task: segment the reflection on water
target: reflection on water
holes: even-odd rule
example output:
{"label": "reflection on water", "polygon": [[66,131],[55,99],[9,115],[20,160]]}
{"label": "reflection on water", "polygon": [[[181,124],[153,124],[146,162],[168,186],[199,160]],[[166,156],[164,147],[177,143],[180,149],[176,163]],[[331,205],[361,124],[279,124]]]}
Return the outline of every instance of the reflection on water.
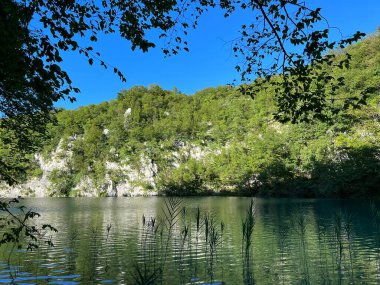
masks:
{"label": "reflection on water", "polygon": [[[22,202],[41,213],[43,223],[52,223],[60,232],[53,237],[55,248],[42,247],[32,252],[14,251],[10,254],[10,248],[1,247],[0,284],[92,284],[284,284],[380,284],[380,221],[372,212],[369,201],[338,200],[256,199],[254,204],[251,237],[247,229],[250,198],[224,197],[183,198],[181,205],[170,205],[162,198],[119,198],[27,199]],[[243,231],[250,241],[243,239]]]}

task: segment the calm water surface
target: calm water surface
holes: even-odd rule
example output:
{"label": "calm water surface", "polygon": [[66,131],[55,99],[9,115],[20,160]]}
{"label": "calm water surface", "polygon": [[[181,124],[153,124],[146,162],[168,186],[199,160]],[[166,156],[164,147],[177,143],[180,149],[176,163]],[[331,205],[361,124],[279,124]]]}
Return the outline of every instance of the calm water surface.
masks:
{"label": "calm water surface", "polygon": [[[171,228],[162,210],[165,206],[164,198],[142,198],[66,198],[26,199],[22,202],[42,214],[41,221],[55,226],[60,232],[53,236],[54,248],[41,247],[33,252],[18,251],[9,257],[9,249],[2,248],[0,268],[0,284],[17,284],[141,284],[143,279],[148,284],[380,284],[380,254],[379,221],[374,218],[369,201],[338,200],[262,199],[255,199],[254,206],[255,225],[253,231],[252,244],[246,254],[242,241],[242,223],[250,204],[250,198],[220,197],[184,198]],[[198,206],[201,214],[197,225]]]}

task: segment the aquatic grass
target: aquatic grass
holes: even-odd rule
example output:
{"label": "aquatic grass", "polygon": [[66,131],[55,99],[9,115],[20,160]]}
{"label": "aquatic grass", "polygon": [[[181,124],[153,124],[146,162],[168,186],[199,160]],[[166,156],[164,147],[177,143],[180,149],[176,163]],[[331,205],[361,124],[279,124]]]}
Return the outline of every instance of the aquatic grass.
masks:
{"label": "aquatic grass", "polygon": [[[183,210],[182,205],[182,199],[175,197],[169,197],[164,199],[164,206],[161,210],[159,218],[159,223],[153,216],[148,220],[143,214],[142,218],[143,232],[142,253],[143,263],[136,262],[134,266],[134,271],[133,275],[135,284],[155,284],[163,282],[163,276],[169,253],[171,241],[175,239],[175,229],[180,219],[180,215]],[[162,258],[160,259],[158,253]]]}
{"label": "aquatic grass", "polygon": [[251,199],[250,204],[246,212],[245,218],[242,222],[242,249],[241,249],[243,257],[243,278],[244,284],[251,285],[255,284],[255,281],[252,266],[253,262],[251,254],[252,249],[252,245],[253,233],[256,220],[255,206],[253,198]]}
{"label": "aquatic grass", "polygon": [[[205,243],[206,241],[207,259],[207,274],[210,279],[211,284],[215,279],[215,268],[217,260],[217,252],[220,245],[222,245],[222,241],[223,235],[221,231],[222,228],[218,229],[218,224],[214,216],[210,214],[205,214],[205,226],[206,236]],[[224,225],[223,228],[224,231]]]}
{"label": "aquatic grass", "polygon": [[135,270],[133,274],[135,284],[140,285],[152,285],[157,284],[160,279],[161,279],[162,273],[160,268],[158,268],[152,272],[148,269],[148,266],[145,262],[143,265],[137,264],[134,267]]}
{"label": "aquatic grass", "polygon": [[[165,199],[164,200],[165,207],[162,208],[161,213],[162,211],[161,223],[165,226],[167,238],[166,237],[166,242],[164,252],[167,253],[169,248],[169,244],[172,237],[174,228],[179,220],[182,208],[181,206],[183,201],[181,198],[175,197],[169,197]],[[166,253],[163,262],[163,268],[165,265],[167,256]]]}
{"label": "aquatic grass", "polygon": [[184,266],[185,260],[185,251],[186,243],[189,239],[189,235],[190,231],[189,230],[189,226],[185,224],[182,230],[181,229],[180,240],[180,244],[179,259],[178,257],[179,264],[178,269],[180,274],[181,282],[182,284],[183,280],[183,274],[185,270]]}
{"label": "aquatic grass", "polygon": [[192,273],[192,276],[197,276],[198,262],[198,253],[199,241],[201,233],[202,221],[201,216],[201,212],[199,206],[198,206],[196,211],[195,218],[195,264],[193,264],[193,267],[194,269]]}
{"label": "aquatic grass", "polygon": [[206,258],[206,265],[204,269],[204,276],[205,280],[207,279],[208,269],[209,269],[208,266],[209,261],[208,261],[209,243],[209,238],[210,224],[211,216],[210,218],[210,213],[205,213],[203,221],[204,227],[204,255]]}
{"label": "aquatic grass", "polygon": [[[160,260],[160,272],[162,275],[165,271],[165,264],[170,261],[175,262],[179,277],[179,283],[186,283],[186,276],[189,276],[189,280],[201,280],[197,277],[199,248],[201,241],[203,244],[205,263],[205,279],[214,282],[216,275],[216,270],[218,263],[218,251],[222,248],[225,225],[221,220],[219,223],[213,214],[205,212],[203,215],[199,208],[196,211],[193,223],[191,217],[185,207],[180,206],[180,204],[172,201],[166,201],[162,210],[160,225],[162,229],[154,231],[157,233],[162,232],[158,235],[163,237],[164,241],[161,245],[160,253],[162,257]],[[153,279],[152,273],[157,274],[157,271],[152,270],[145,264],[156,262],[147,255],[140,267],[138,262],[135,269],[139,271],[134,274],[135,283],[142,284],[145,277],[148,282],[164,283],[164,279],[155,277]],[[142,245],[142,254],[144,251],[144,246],[148,243],[148,239],[144,238]],[[178,249],[171,255],[171,245]],[[195,268],[185,267],[185,264],[194,264]],[[147,219],[143,215],[143,223],[148,224]],[[192,237],[192,229],[194,230],[196,236]],[[223,266],[221,266],[222,278],[223,280]],[[195,242],[195,246],[191,243]],[[187,275],[187,268],[189,270]]]}
{"label": "aquatic grass", "polygon": [[176,258],[178,264],[177,269],[178,273],[179,271],[180,284],[184,284],[184,273],[185,269],[184,265],[185,261],[185,252],[186,246],[188,250],[189,249],[190,231],[190,227],[187,221],[187,212],[186,207],[182,207],[181,216],[181,220],[178,238],[179,248],[179,250],[178,254]]}
{"label": "aquatic grass", "polygon": [[245,258],[249,257],[251,249],[252,243],[252,239],[255,222],[255,215],[254,200],[252,199],[249,206],[248,210],[247,210],[245,218],[242,222],[242,253],[244,254]]}
{"label": "aquatic grass", "polygon": [[[179,284],[185,284],[187,276],[185,264],[195,264],[195,268],[189,268],[189,280],[200,280],[197,276],[198,258],[200,242],[203,243],[205,262],[205,280],[209,280],[212,283],[215,279],[215,270],[218,262],[218,251],[223,245],[223,240],[225,228],[224,222],[218,222],[214,215],[207,213],[202,214],[199,207],[196,212],[194,222],[188,217],[188,213],[185,207],[182,207],[180,202],[172,200],[173,201],[165,201],[160,218],[160,223],[155,226],[156,222],[153,218],[147,219],[144,214],[142,217],[142,235],[141,252],[142,262],[136,262],[133,268],[134,271],[132,275],[136,284],[153,284],[164,283],[164,277],[165,267],[170,257],[170,262],[175,262],[179,277]],[[170,252],[173,245],[178,250],[173,253]],[[194,240],[192,236],[192,228],[194,229],[195,235]],[[156,258],[155,254],[159,253],[161,258]],[[221,267],[222,273],[223,280],[223,267]],[[195,241],[195,246],[191,245]],[[195,247],[195,253],[192,251]],[[157,266],[153,266],[156,262]]]}
{"label": "aquatic grass", "polygon": [[204,269],[204,278],[207,279],[208,273],[209,262],[208,258],[209,246],[209,238],[210,224],[211,218],[210,213],[205,213],[204,216],[203,220],[204,230],[204,255],[206,259],[206,265]]}
{"label": "aquatic grass", "polygon": [[158,247],[161,243],[157,241],[159,226],[156,220],[156,218],[152,217],[148,220],[143,214],[142,219],[142,252],[141,250],[142,262],[136,262],[133,266],[134,270],[132,274],[135,284],[155,284],[162,279],[162,269],[160,265],[157,261],[158,255]]}
{"label": "aquatic grass", "polygon": [[[113,224],[89,228],[79,247],[80,251],[74,254],[88,254],[84,259],[74,260],[78,266],[76,273],[81,274],[81,281],[85,284],[95,283],[106,279],[128,284],[202,284],[221,283],[225,280],[232,284],[259,284],[263,283],[274,284],[356,284],[376,280],[376,252],[366,248],[371,255],[363,255],[360,247],[355,219],[344,211],[326,217],[314,219],[314,212],[306,213],[300,208],[295,212],[291,212],[291,219],[281,215],[282,220],[278,220],[277,227],[272,227],[273,220],[269,221],[268,227],[263,230],[262,225],[267,225],[267,216],[260,219],[262,223],[258,224],[256,207],[247,201],[240,223],[226,226],[215,213],[203,211],[197,207],[193,209],[187,208],[182,204],[179,208],[179,215],[172,229],[168,248],[166,244],[170,227],[165,225],[165,217],[162,212],[157,212],[157,217],[141,216],[138,229],[133,229],[133,234],[138,236],[137,248],[132,245],[132,256],[137,257],[126,261],[122,260],[123,265],[127,272],[122,278],[117,277],[115,269],[120,268],[119,260],[111,258],[112,245],[118,241],[115,237]],[[76,247],[78,232],[70,231],[67,235],[67,240],[70,244],[70,248]],[[52,255],[45,251],[45,247],[41,247],[40,261],[51,259]],[[50,269],[42,264],[35,275],[48,274]],[[90,255],[94,253],[94,244],[101,247],[95,256],[95,269]],[[22,273],[26,271],[34,273],[37,263],[32,263],[32,270],[25,270],[25,266],[16,269]],[[341,257],[341,274],[339,270],[339,236],[342,244]],[[247,244],[243,241],[244,237],[251,237],[248,254],[246,252]],[[236,260],[230,259],[231,253],[241,255],[236,266]],[[64,251],[67,265],[68,258],[72,251]],[[17,257],[23,257],[17,252],[12,261],[17,263]],[[126,254],[130,254],[131,246],[128,242]],[[234,270],[243,263],[243,270]],[[163,268],[166,247],[166,264]],[[262,208],[263,214],[270,208]],[[248,222],[251,218],[252,212],[254,222]],[[366,262],[368,262],[368,268],[363,268]],[[253,223],[252,231],[247,231]],[[231,267],[226,270],[226,264]],[[367,275],[369,269],[372,275]],[[100,236],[98,228],[102,230]],[[374,234],[371,238],[375,241]]]}

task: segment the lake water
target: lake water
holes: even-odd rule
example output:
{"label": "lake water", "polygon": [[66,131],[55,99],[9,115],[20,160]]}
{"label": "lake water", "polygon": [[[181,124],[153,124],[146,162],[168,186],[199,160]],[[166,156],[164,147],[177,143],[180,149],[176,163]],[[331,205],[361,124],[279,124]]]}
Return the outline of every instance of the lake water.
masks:
{"label": "lake water", "polygon": [[262,199],[254,199],[254,223],[250,247],[242,237],[242,222],[247,217],[251,199],[240,197],[215,197],[185,198],[180,201],[171,216],[167,210],[168,200],[159,197],[141,198],[68,198],[25,199],[22,203],[37,210],[42,215],[39,220],[44,223],[50,223],[58,229],[59,233],[53,236],[54,248],[41,247],[31,252],[16,250],[9,256],[10,248],[1,247],[0,284],[108,284],[380,284],[380,228],[379,215],[377,220],[368,201],[340,200]]}

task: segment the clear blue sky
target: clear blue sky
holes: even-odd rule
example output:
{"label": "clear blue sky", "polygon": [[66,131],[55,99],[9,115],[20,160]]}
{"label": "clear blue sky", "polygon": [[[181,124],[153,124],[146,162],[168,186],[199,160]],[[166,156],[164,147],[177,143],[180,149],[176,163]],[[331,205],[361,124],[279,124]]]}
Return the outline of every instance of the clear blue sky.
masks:
{"label": "clear blue sky", "polygon": [[[228,84],[240,77],[234,69],[237,62],[232,54],[231,47],[225,43],[237,37],[241,22],[250,23],[246,15],[237,15],[224,19],[219,11],[211,11],[203,15],[196,30],[192,31],[187,39],[189,43],[190,52],[184,52],[174,57],[164,58],[159,47],[163,45],[158,43],[158,48],[151,50],[147,53],[142,53],[138,51],[132,52],[127,41],[115,35],[102,37],[94,49],[100,51],[104,60],[112,65],[117,66],[123,73],[127,79],[127,83],[122,83],[118,77],[109,69],[106,70],[95,63],[90,67],[85,58],[74,53],[69,53],[64,55],[63,67],[71,77],[75,86],[81,88],[81,93],[76,95],[77,102],[59,101],[56,106],[72,109],[81,106],[98,103],[116,98],[118,91],[137,85],[144,85],[157,84],[166,89],[176,88],[186,94],[192,94],[204,88]],[[359,30],[366,33],[374,32],[380,25],[380,0],[309,0],[309,5],[321,7],[324,15],[329,21],[330,25],[339,27],[343,34],[348,36]]]}

